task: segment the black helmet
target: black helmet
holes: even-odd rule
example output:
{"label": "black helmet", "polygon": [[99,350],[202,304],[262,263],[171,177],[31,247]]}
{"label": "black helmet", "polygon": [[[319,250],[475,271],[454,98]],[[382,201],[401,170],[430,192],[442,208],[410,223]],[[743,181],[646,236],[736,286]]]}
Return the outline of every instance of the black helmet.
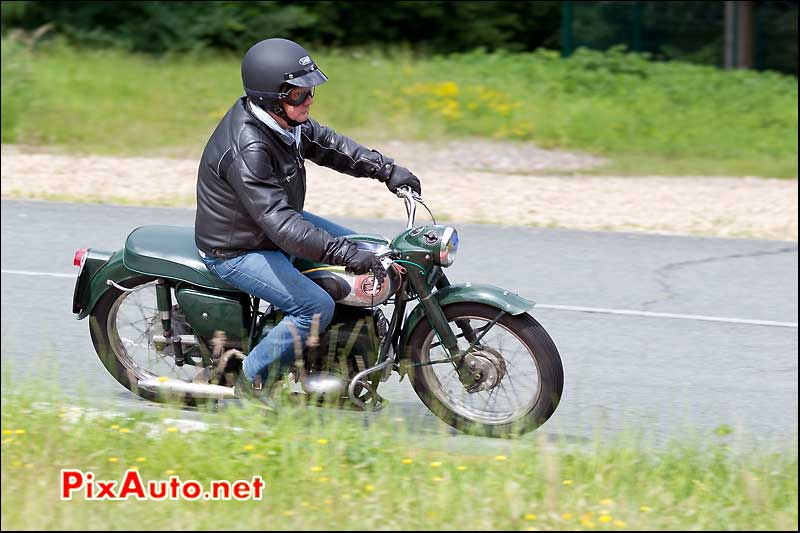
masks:
{"label": "black helmet", "polygon": [[306,50],[295,42],[285,39],[273,38],[258,42],[249,49],[243,59],[241,70],[243,85],[246,95],[259,104],[271,107],[278,105],[282,87],[286,84],[302,87],[314,87],[327,81],[325,74],[319,69]]}

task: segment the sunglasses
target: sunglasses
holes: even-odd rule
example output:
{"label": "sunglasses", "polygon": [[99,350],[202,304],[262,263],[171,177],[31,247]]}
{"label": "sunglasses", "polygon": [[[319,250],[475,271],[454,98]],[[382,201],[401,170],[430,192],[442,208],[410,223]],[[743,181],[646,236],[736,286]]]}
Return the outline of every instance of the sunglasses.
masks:
{"label": "sunglasses", "polygon": [[314,97],[315,87],[304,87],[290,86],[286,92],[282,92],[278,94],[280,100],[284,101],[290,105],[295,106],[301,105],[309,96]]}

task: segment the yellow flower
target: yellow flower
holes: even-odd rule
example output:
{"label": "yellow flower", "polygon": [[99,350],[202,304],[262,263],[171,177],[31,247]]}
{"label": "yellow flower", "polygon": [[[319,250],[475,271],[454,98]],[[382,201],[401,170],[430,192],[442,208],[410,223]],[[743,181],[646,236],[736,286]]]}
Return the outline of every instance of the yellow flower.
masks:
{"label": "yellow flower", "polygon": [[111,427],[111,429],[115,430],[119,429],[120,426],[117,424],[113,424]]}
{"label": "yellow flower", "polygon": [[301,501],[301,506],[304,507],[310,507],[310,503],[303,501],[302,503]]}
{"label": "yellow flower", "polygon": [[15,432],[17,434],[25,434],[25,430],[23,429],[16,429]]}
{"label": "yellow flower", "polygon": [[448,81],[439,84],[434,91],[436,95],[448,97],[457,95],[459,91],[458,85],[452,81]]}
{"label": "yellow flower", "polygon": [[110,462],[114,463],[118,462],[118,458],[116,457],[111,457],[107,460]]}
{"label": "yellow flower", "polygon": [[324,477],[321,477],[317,480],[321,483],[326,483],[330,480],[328,479],[330,478],[322,476]]}
{"label": "yellow flower", "polygon": [[640,511],[645,512],[647,512],[651,510],[650,507],[646,506],[641,506],[640,509]]}
{"label": "yellow flower", "polygon": [[324,438],[321,438],[317,440],[317,443],[321,445],[324,445],[328,443],[328,440]]}
{"label": "yellow flower", "polygon": [[598,502],[602,505],[612,505],[613,503],[614,502],[610,499],[603,499]]}
{"label": "yellow flower", "polygon": [[136,462],[145,462],[146,460],[146,458],[144,457],[138,457],[137,459],[136,457]]}
{"label": "yellow flower", "polygon": [[467,104],[467,108],[471,110],[474,110],[478,108],[478,104],[474,102],[469,102],[471,103]]}
{"label": "yellow flower", "polygon": [[404,458],[403,460],[402,458],[402,463],[405,464],[412,464],[413,462],[414,461],[410,458]]}
{"label": "yellow flower", "polygon": [[468,470],[467,469],[467,467],[465,466],[457,466],[457,470],[462,471]]}
{"label": "yellow flower", "polygon": [[168,427],[167,430],[167,432],[173,433],[178,431],[177,428],[173,427]]}
{"label": "yellow flower", "polygon": [[255,445],[251,444],[247,444],[243,447],[245,451],[251,451],[255,449]]}
{"label": "yellow flower", "polygon": [[7,429],[5,431],[4,429],[2,433],[5,435],[9,435],[14,433],[13,430]]}
{"label": "yellow flower", "polygon": [[365,491],[370,492],[374,491],[375,487],[373,485],[369,484],[366,484],[364,488]]}
{"label": "yellow flower", "polygon": [[164,474],[168,476],[174,475],[176,473],[175,470],[169,469],[165,471]]}
{"label": "yellow flower", "polygon": [[496,457],[495,455],[495,460],[499,461],[503,461],[507,460],[507,456],[503,455],[497,455]]}
{"label": "yellow flower", "polygon": [[319,466],[313,466],[312,468],[311,466],[311,471],[314,472],[321,472],[323,469],[323,467]]}
{"label": "yellow flower", "polygon": [[596,527],[596,525],[590,518],[584,517],[580,519],[580,521],[583,526],[588,528],[592,528]]}
{"label": "yellow flower", "polygon": [[537,519],[537,515],[532,513],[527,513],[529,514],[525,514],[524,519],[526,520],[533,521]]}
{"label": "yellow flower", "polygon": [[294,515],[294,511],[288,510],[282,512],[283,516],[289,517]]}
{"label": "yellow flower", "polygon": [[566,479],[561,482],[565,485],[572,485],[573,483],[574,482],[570,479]]}
{"label": "yellow flower", "polygon": [[437,462],[432,462],[430,463],[430,467],[435,468],[437,468],[441,466],[442,464],[442,462],[441,462],[435,461]]}
{"label": "yellow flower", "polygon": [[130,429],[126,428],[121,428],[119,431],[122,433],[129,433],[130,431]]}
{"label": "yellow flower", "polygon": [[444,481],[444,478],[436,476],[431,479],[435,482],[440,482]]}
{"label": "yellow flower", "polygon": [[619,520],[614,520],[613,524],[618,527],[625,527],[626,525],[627,524],[623,521]]}
{"label": "yellow flower", "polygon": [[569,513],[563,513],[560,517],[564,520],[571,520],[573,517],[573,515]]}
{"label": "yellow flower", "polygon": [[266,459],[266,456],[262,454],[258,453],[260,454],[257,454],[253,455],[254,458],[259,459]]}
{"label": "yellow flower", "polygon": [[611,521],[612,521],[613,518],[610,516],[606,514],[602,514],[598,519],[600,522],[607,523]]}

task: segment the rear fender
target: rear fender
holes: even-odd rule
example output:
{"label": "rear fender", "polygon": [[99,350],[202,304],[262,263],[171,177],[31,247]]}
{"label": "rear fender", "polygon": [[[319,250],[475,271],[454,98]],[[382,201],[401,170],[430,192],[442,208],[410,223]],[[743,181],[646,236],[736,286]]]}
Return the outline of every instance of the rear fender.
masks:
{"label": "rear fender", "polygon": [[126,268],[123,263],[123,249],[112,253],[89,249],[85,262],[76,284],[73,301],[73,313],[78,314],[76,318],[80,320],[87,317],[102,296],[113,287],[107,282],[112,281],[119,284],[127,280],[141,275]]}

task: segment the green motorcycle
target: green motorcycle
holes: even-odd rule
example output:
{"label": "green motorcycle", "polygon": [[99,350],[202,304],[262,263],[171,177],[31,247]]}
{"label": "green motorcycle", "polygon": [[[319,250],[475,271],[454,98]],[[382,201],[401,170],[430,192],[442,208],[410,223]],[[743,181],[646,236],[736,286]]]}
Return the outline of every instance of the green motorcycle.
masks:
{"label": "green motorcycle", "polygon": [[[428,208],[414,192],[401,188],[396,195],[404,200],[408,216],[407,228],[392,240],[372,234],[348,236],[378,256],[388,273],[380,284],[371,273],[355,276],[338,267],[297,259],[295,266],[329,293],[336,303],[333,323],[304,346],[297,339],[295,364],[285,381],[312,399],[365,410],[378,410],[386,403],[377,390],[396,371],[402,380],[407,374],[417,395],[430,410],[448,424],[468,433],[496,436],[525,433],[541,425],[555,412],[563,390],[563,368],[557,348],[543,327],[528,312],[535,303],[495,286],[470,283],[451,285],[443,271],[456,259],[459,235],[453,227],[436,224],[415,225],[417,205]],[[124,248],[112,253],[89,248],[76,251],[74,262],[80,269],[74,289],[73,310],[78,319],[89,317],[91,339],[103,364],[119,383],[146,400],[159,401],[177,397],[187,402],[235,398],[230,357],[255,345],[282,319],[282,312],[236,289],[206,269],[195,248],[193,227],[142,226],[129,233]]]}

